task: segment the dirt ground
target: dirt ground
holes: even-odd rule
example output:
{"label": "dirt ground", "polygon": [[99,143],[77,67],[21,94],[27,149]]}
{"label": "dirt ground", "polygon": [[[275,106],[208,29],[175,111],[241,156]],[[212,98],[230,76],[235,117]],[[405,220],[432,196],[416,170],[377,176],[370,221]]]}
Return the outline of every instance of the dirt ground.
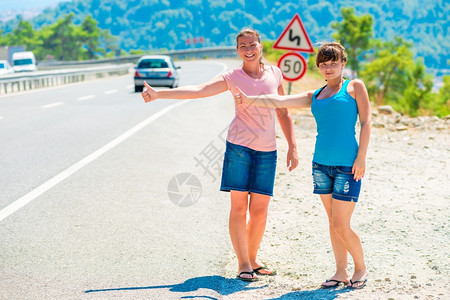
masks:
{"label": "dirt ground", "polygon": [[[309,111],[298,111],[293,113],[300,161],[298,168],[290,173],[285,166],[287,147],[283,134],[278,127],[278,162],[273,201],[270,205],[267,228],[260,250],[260,258],[270,266],[278,270],[278,274],[250,284],[246,290],[231,294],[222,299],[440,299],[450,299],[450,256],[449,252],[450,230],[449,220],[450,180],[449,160],[450,156],[450,129],[448,123],[437,127],[432,124],[415,128],[392,130],[378,126],[373,128],[367,158],[367,170],[363,183],[360,198],[352,218],[352,227],[361,237],[369,274],[367,286],[361,290],[352,290],[342,287],[329,290],[320,289],[320,283],[334,274],[334,259],[328,235],[328,223],[325,211],[318,196],[312,193],[311,164],[316,133],[314,120]],[[230,255],[229,263],[226,267],[227,276],[234,277],[236,273],[236,258]],[[349,255],[349,274],[353,272],[352,260]],[[379,124],[380,116],[373,116],[373,122]]]}

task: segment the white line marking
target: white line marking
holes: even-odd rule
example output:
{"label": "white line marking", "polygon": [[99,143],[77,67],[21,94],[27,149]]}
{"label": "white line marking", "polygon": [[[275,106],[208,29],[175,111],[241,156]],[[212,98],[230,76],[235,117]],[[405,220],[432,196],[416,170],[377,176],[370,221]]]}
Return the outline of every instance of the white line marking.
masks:
{"label": "white line marking", "polygon": [[0,116],[0,120],[3,119],[3,116]]}
{"label": "white line marking", "polygon": [[118,90],[116,89],[112,90],[106,91],[104,93],[105,95],[112,94],[118,92]]}
{"label": "white line marking", "polygon": [[86,96],[77,98],[78,101],[82,101],[94,98],[94,95],[88,95]]}
{"label": "white line marking", "polygon": [[41,106],[41,108],[45,109],[58,106],[64,104],[64,102],[57,102],[53,103]]}
{"label": "white line marking", "polygon": [[131,89],[135,86],[133,85],[130,85],[126,86],[126,89]]}
{"label": "white line marking", "polygon": [[[1,210],[0,211],[0,222],[26,205],[47,191],[73,174],[96,159],[121,143],[166,113],[175,108],[191,101],[192,100],[185,100],[167,107],[161,110],[148,118],[102,147],[79,161],[30,192],[20,198]],[[220,73],[224,72],[227,68],[225,64],[223,64],[224,68]]]}
{"label": "white line marking", "polygon": [[182,102],[174,104],[165,108],[148,118],[102,147],[79,161],[30,192],[4,208],[0,212],[0,221],[1,221],[21,208],[56,185],[76,172],[102,155],[115,147],[149,124],[174,108],[190,101],[182,101]]}

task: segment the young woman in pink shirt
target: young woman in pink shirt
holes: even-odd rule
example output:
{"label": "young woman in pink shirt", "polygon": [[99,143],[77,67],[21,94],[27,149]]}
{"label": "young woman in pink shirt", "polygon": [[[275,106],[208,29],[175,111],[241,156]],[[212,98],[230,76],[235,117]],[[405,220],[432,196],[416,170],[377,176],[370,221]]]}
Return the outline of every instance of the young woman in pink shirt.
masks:
{"label": "young woman in pink shirt", "polygon": [[[289,145],[287,162],[290,172],[298,166],[297,148],[294,134],[293,123],[287,109],[283,108],[277,109],[256,107],[251,105],[235,105],[236,114],[229,127],[227,138],[222,175],[221,190],[230,192],[231,198],[231,208],[229,222],[229,231],[232,244],[238,260],[238,278],[245,281],[253,281],[258,279],[258,275],[275,275],[275,270],[264,265],[257,258],[257,254],[265,229],[267,217],[268,205],[273,192],[277,156],[276,147],[275,122],[275,113]],[[277,67],[264,65],[262,61],[262,45],[259,34],[255,30],[249,29],[244,29],[236,36],[237,52],[243,62],[242,66],[220,75],[208,82],[195,86],[186,86],[173,89],[156,90],[145,83],[146,89],[141,95],[147,103],[159,98],[172,99],[190,99],[208,97],[230,90],[233,94],[237,92],[234,86],[238,85],[247,95],[276,94],[284,95],[282,84],[282,73]],[[247,211],[250,217],[247,223]]]}

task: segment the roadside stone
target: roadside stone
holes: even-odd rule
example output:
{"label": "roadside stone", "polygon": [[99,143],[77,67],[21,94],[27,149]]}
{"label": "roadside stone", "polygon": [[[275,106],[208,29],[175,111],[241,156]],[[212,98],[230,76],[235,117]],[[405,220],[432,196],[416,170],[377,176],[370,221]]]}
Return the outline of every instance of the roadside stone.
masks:
{"label": "roadside stone", "polygon": [[403,131],[408,129],[408,127],[403,125],[399,125],[395,127],[394,130],[399,131]]}
{"label": "roadside stone", "polygon": [[395,110],[389,105],[382,105],[384,106],[379,106],[378,108],[378,112],[380,113],[387,114],[391,114],[395,113]]}
{"label": "roadside stone", "polygon": [[385,124],[376,122],[373,122],[372,125],[373,127],[378,128],[385,128]]}
{"label": "roadside stone", "polygon": [[411,117],[395,112],[390,105],[384,105],[373,109],[372,114],[372,128],[385,128],[391,131],[404,131],[409,129],[422,130],[429,130],[444,131],[450,129],[450,125],[448,123],[449,118],[450,120],[450,115],[442,118],[442,119],[436,116],[425,116]]}

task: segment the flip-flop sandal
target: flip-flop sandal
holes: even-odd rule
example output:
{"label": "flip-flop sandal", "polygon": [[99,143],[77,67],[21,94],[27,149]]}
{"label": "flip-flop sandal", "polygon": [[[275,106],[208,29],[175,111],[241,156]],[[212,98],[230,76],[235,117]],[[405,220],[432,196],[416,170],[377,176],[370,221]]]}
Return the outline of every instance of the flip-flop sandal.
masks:
{"label": "flip-flop sandal", "polygon": [[257,275],[268,276],[272,276],[276,275],[276,271],[275,269],[270,273],[263,273],[258,271],[263,270],[269,270],[269,269],[265,264],[264,266],[254,269],[253,268],[253,273],[254,271]]}
{"label": "flip-flop sandal", "polygon": [[[254,282],[254,281],[258,281],[259,279],[258,277],[254,277],[255,273],[254,271],[250,272],[244,271],[241,272],[235,277],[243,281]],[[247,278],[240,276],[244,274],[247,274],[252,276],[251,278]]]}
{"label": "flip-flop sandal", "polygon": [[[355,281],[350,280],[350,286],[348,286],[348,288],[355,289],[361,289],[365,287],[366,286],[367,278],[363,280],[359,280]],[[363,283],[359,286],[353,286],[354,284],[358,284],[356,283]]]}
{"label": "flip-flop sandal", "polygon": [[335,284],[329,285],[324,285],[322,282],[321,287],[324,289],[329,288],[333,288],[338,286],[342,283],[344,284],[348,284],[348,282],[341,281],[333,279],[329,279],[325,281],[325,283],[332,282],[336,283]]}

